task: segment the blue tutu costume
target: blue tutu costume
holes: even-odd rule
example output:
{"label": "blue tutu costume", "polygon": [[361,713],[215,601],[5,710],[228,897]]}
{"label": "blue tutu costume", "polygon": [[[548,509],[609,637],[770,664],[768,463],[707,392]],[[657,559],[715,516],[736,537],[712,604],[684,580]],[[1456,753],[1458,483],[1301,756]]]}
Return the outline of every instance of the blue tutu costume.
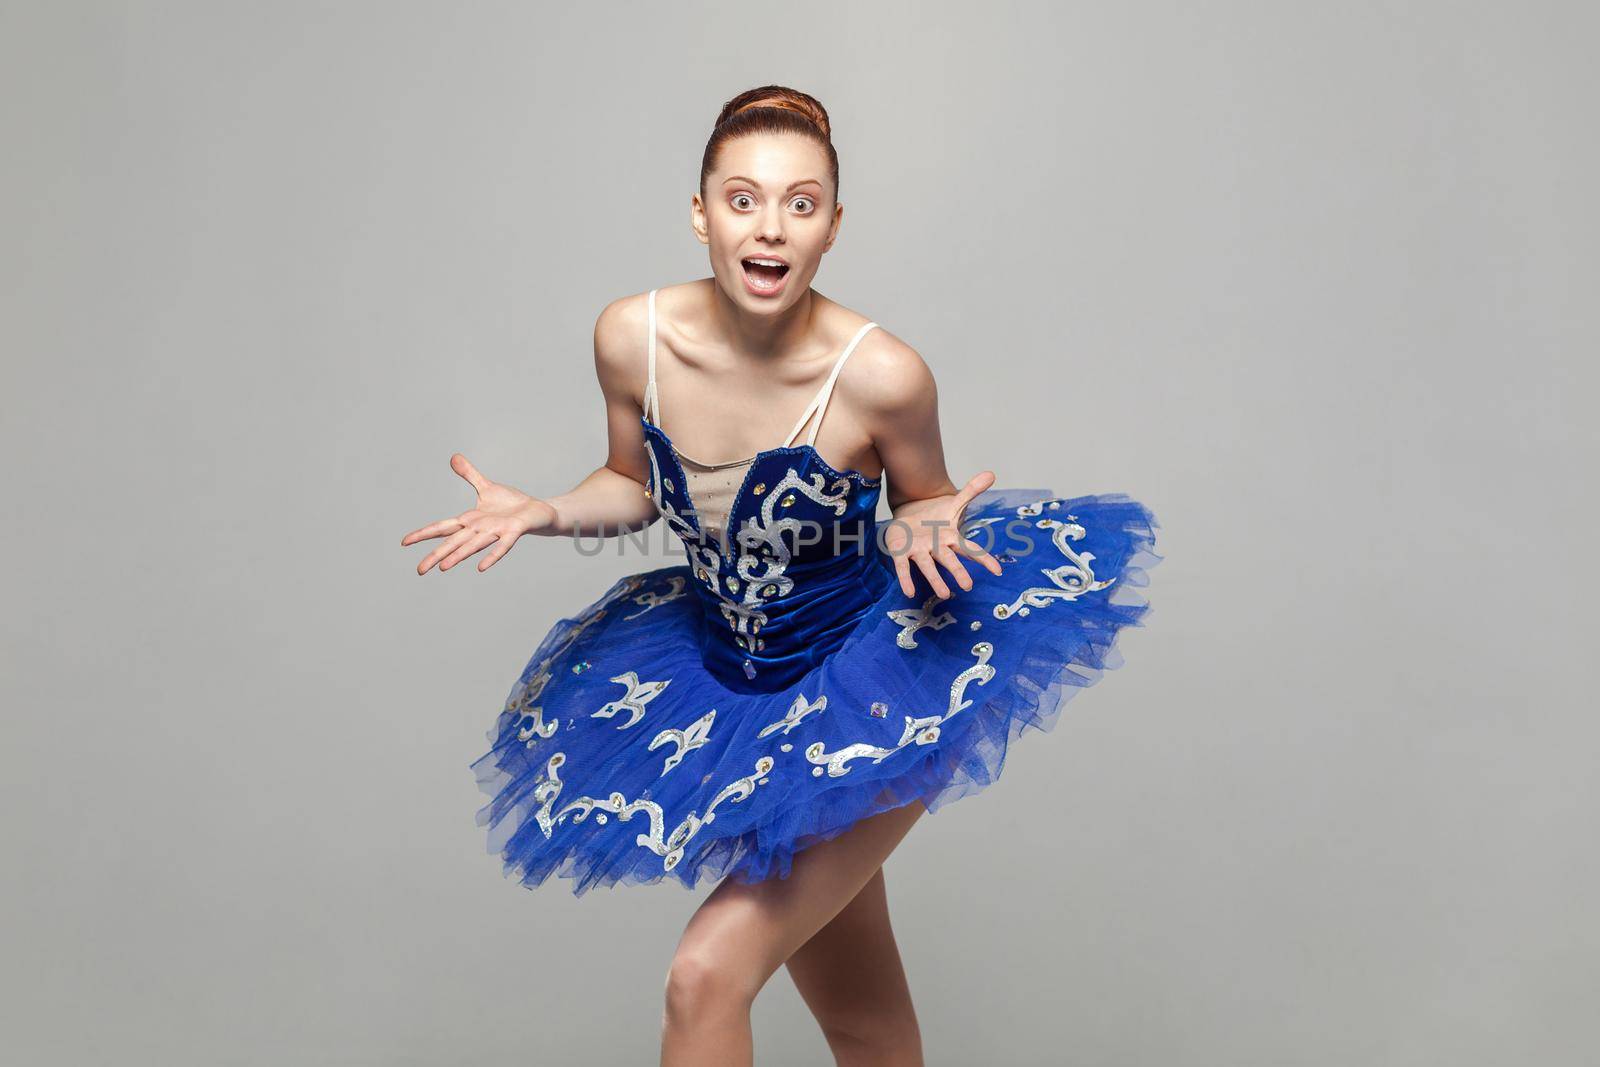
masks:
{"label": "blue tutu costume", "polygon": [[[555,625],[536,649],[487,735],[492,747],[470,766],[488,801],[476,815],[506,873],[532,889],[556,874],[571,880],[573,890],[674,879],[687,887],[729,876],[746,883],[788,875],[797,852],[838,835],[868,816],[919,800],[931,812],[996,780],[1011,742],[1029,727],[1048,732],[1066,700],[1120,663],[1115,640],[1151,610],[1137,588],[1147,586],[1158,522],[1147,508],[1122,493],[1056,498],[1049,490],[991,489],[968,504],[961,531],[998,557],[1001,576],[964,559],[974,585],[940,601],[914,567],[919,593],[906,597],[878,537],[881,480],[826,464],[813,444],[840,368],[873,322],[857,332],[786,443],[733,465],[742,472],[719,530],[694,488],[720,486],[711,465],[686,460],[661,428],[655,381],[656,309],[649,292],[649,378],[642,422],[650,474],[646,491],[685,547],[687,563],[624,576],[596,601]],[[790,443],[815,414],[806,444]]]}

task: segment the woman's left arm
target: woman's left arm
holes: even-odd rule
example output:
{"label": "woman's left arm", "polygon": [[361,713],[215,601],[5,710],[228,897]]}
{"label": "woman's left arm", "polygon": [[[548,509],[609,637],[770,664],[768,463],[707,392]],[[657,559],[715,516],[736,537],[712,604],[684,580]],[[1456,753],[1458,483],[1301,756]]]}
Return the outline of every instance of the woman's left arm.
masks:
{"label": "woman's left arm", "polygon": [[909,596],[917,596],[912,569],[919,570],[941,600],[953,595],[938,569],[941,565],[964,591],[974,583],[958,557],[967,556],[998,576],[1002,565],[977,543],[961,535],[960,526],[967,504],[995,483],[994,471],[982,470],[958,489],[949,477],[943,453],[938,414],[938,395],[935,379],[919,352],[881,329],[870,350],[858,353],[870,374],[858,375],[864,420],[888,478],[888,502],[894,515],[884,532],[884,547],[893,559],[901,588]]}

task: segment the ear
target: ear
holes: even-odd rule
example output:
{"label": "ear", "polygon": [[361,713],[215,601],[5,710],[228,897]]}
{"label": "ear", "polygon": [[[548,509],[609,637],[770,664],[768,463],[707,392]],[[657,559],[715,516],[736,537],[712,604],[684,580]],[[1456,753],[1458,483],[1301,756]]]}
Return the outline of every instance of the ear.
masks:
{"label": "ear", "polygon": [[691,227],[700,243],[709,245],[709,237],[706,212],[699,193],[694,193],[691,199]]}
{"label": "ear", "polygon": [[830,232],[824,246],[823,252],[829,251],[836,239],[842,222],[843,204],[838,202],[835,207],[830,227]]}

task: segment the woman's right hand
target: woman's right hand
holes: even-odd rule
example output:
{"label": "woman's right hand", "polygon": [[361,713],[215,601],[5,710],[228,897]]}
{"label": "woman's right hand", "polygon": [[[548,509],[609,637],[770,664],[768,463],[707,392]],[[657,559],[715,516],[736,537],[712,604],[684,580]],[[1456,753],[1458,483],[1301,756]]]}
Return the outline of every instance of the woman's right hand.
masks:
{"label": "woman's right hand", "polygon": [[495,546],[477,565],[481,574],[507,553],[520,536],[547,528],[556,521],[556,509],[545,501],[529,496],[513,487],[488,480],[460,452],[451,456],[451,468],[471,484],[477,493],[477,506],[453,518],[440,520],[408,533],[401,541],[403,547],[423,540],[443,537],[447,539],[423,559],[416,570],[419,575],[424,574],[437,563],[441,572],[489,545]]}

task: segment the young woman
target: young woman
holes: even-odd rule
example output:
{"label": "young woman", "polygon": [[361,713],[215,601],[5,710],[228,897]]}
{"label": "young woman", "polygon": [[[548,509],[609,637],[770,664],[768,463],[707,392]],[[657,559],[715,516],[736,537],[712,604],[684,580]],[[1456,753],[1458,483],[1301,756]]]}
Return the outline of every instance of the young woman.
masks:
{"label": "young woman", "polygon": [[[472,766],[490,800],[478,814],[506,871],[531,888],[558,874],[579,894],[598,884],[720,881],[690,920],[668,972],[662,1064],[750,1063],[750,1004],[770,975],[785,964],[841,1063],[921,1064],[919,1031],[889,920],[882,863],[922,813],[980,789],[999,775],[1009,741],[1029,726],[1049,730],[1064,700],[1112,665],[1116,635],[1149,609],[1131,590],[1155,562],[1152,514],[1122,493],[1057,499],[1047,490],[993,490],[990,470],[955,486],[943,461],[934,380],[917,351],[810,285],[842,222],[838,168],[825,109],[806,93],[767,85],[725,104],[705,150],[691,226],[709,250],[712,277],[615,301],[595,326],[595,360],[610,431],[607,461],[569,492],[543,500],[487,479],[459,453],[451,466],[478,491],[476,507],[407,534],[402,545],[441,538],[417,570],[448,569],[483,550],[482,572],[524,535],[616,535],[664,520],[685,545],[688,563],[630,575],[543,638],[488,735],[493,747]],[[885,479],[892,520],[876,519]]]}

